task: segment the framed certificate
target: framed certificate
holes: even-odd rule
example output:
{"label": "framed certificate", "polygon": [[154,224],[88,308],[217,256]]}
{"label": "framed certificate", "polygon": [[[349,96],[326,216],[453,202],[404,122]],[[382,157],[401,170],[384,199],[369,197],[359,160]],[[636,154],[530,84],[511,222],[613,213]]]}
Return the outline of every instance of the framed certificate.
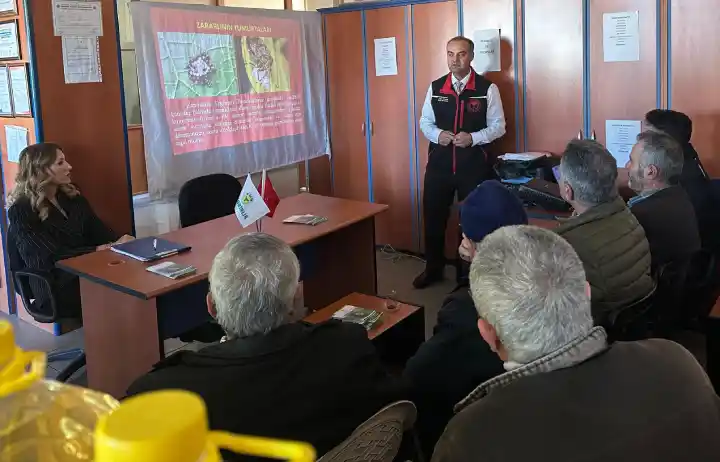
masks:
{"label": "framed certificate", "polygon": [[0,61],[17,60],[21,59],[20,46],[18,36],[18,24],[17,20],[12,20],[8,21],[4,21],[0,22]]}
{"label": "framed certificate", "polygon": [[26,65],[21,63],[20,65],[12,65],[8,66],[11,94],[13,113],[14,117],[32,117],[32,111]]}
{"label": "framed certificate", "polygon": [[0,117],[13,117],[11,94],[9,75],[9,71],[7,66],[0,66]]}
{"label": "framed certificate", "polygon": [[0,0],[0,16],[9,16],[18,14],[17,0]]}

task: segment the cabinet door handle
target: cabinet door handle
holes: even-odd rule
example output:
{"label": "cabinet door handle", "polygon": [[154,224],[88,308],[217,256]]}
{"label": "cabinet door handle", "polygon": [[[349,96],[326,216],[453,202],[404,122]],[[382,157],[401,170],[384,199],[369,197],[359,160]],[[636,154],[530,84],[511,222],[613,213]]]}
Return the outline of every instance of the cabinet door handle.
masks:
{"label": "cabinet door handle", "polygon": [[596,140],[596,134],[595,130],[592,130],[590,139],[594,141]]}
{"label": "cabinet door handle", "polygon": [[361,126],[361,130],[363,137],[366,133],[366,127],[365,123],[362,123]]}
{"label": "cabinet door handle", "polygon": [[578,140],[580,140],[584,139],[584,137],[582,129],[581,129],[578,134],[577,137]]}
{"label": "cabinet door handle", "polygon": [[370,135],[373,136],[374,134],[374,127],[373,122],[370,122]]}

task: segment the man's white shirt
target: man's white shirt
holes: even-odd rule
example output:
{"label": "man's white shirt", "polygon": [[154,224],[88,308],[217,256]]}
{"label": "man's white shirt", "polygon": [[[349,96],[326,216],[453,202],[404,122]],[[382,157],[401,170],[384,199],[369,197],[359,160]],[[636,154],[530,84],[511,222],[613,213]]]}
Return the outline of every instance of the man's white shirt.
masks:
{"label": "man's white shirt", "polygon": [[[470,133],[473,141],[473,146],[487,144],[503,136],[506,132],[506,123],[500,95],[499,89],[493,82],[488,89],[487,94],[487,105],[486,118],[487,128],[479,131]],[[433,143],[438,143],[439,135],[443,130],[437,127],[435,115],[431,104],[432,98],[432,84],[428,89],[422,110],[420,121],[420,128],[425,137]],[[472,73],[472,71],[460,81],[463,89],[465,88]],[[457,88],[458,79],[451,75],[453,88]]]}

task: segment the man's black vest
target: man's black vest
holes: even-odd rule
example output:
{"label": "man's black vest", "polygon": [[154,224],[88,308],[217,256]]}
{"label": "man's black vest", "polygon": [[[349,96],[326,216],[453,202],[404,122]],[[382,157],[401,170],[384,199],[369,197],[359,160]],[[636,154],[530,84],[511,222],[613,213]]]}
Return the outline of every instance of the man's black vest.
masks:
{"label": "man's black vest", "polygon": [[[460,96],[456,93],[453,83],[452,74],[448,74],[433,82],[431,103],[437,127],[454,133],[465,132],[469,134],[487,128],[487,92],[492,83],[472,70],[471,74]],[[429,148],[428,168],[448,170],[454,173],[465,168],[487,168],[487,155],[480,145],[463,149],[452,145],[445,147],[431,142]]]}

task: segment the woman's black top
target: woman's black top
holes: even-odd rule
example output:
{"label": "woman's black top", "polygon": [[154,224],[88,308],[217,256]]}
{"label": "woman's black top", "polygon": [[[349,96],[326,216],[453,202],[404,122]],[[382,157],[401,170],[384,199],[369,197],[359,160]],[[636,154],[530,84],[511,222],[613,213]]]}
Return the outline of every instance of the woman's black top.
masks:
{"label": "woman's black top", "polygon": [[[8,211],[10,235],[14,237],[17,248],[26,268],[49,272],[53,282],[54,290],[61,290],[75,277],[54,267],[57,261],[95,251],[97,246],[107,244],[117,240],[118,236],[104,224],[94,212],[86,199],[80,195],[71,198],[59,191],[56,198],[67,217],[53,205],[48,203],[48,217],[43,221],[32,207],[29,198],[18,198]],[[37,305],[42,306],[49,297],[41,284],[31,279],[31,287]]]}

